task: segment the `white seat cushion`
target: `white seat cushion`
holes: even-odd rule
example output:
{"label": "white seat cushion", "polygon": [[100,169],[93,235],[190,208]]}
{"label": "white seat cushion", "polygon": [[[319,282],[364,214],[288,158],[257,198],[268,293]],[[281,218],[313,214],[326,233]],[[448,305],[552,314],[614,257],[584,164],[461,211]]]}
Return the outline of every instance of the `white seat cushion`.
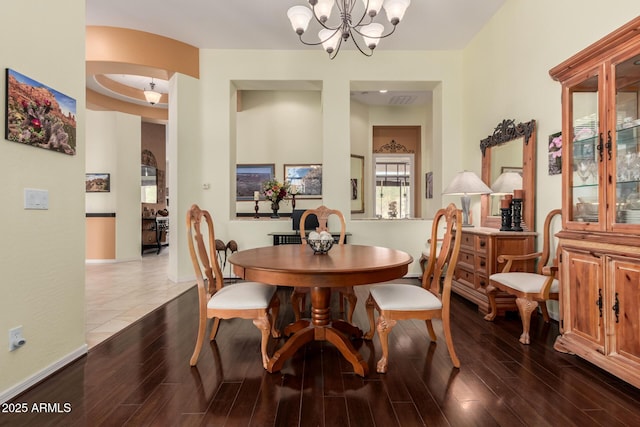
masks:
{"label": "white seat cushion", "polygon": [[410,311],[440,309],[442,305],[441,301],[434,295],[430,292],[419,286],[399,283],[395,284],[374,285],[370,290],[370,294],[375,300],[381,310],[397,310]]}
{"label": "white seat cushion", "polygon": [[[547,276],[524,272],[510,272],[506,273],[498,273],[490,275],[490,280],[500,283],[518,291],[529,293],[539,293],[543,285],[547,278]],[[549,292],[555,293],[559,292],[559,281],[554,279]]]}
{"label": "white seat cushion", "polygon": [[244,282],[235,284],[227,285],[215,293],[206,306],[212,309],[258,309],[268,307],[270,301],[277,289],[277,287],[254,282]]}

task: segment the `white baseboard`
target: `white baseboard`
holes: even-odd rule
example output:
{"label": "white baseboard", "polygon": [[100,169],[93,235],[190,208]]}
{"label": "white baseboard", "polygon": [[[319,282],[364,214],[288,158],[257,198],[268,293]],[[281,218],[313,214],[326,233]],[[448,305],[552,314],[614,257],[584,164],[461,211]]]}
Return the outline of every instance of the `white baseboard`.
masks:
{"label": "white baseboard", "polygon": [[34,385],[48,377],[60,369],[77,359],[87,354],[88,346],[85,344],[79,348],[60,359],[42,370],[36,373],[22,382],[0,393],[0,403],[4,403],[23,392]]}

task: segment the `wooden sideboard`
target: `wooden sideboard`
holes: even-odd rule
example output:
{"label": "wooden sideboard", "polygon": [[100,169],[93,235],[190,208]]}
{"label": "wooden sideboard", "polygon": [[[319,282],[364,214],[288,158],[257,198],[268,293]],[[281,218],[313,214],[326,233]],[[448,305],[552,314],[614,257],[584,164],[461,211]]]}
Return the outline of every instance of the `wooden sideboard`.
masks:
{"label": "wooden sideboard", "polygon": [[[490,310],[486,289],[489,282],[489,276],[502,270],[504,264],[497,261],[498,256],[504,254],[526,254],[535,252],[535,240],[537,233],[526,231],[522,232],[502,231],[493,228],[483,227],[471,227],[463,229],[461,247],[452,285],[452,291],[477,304],[479,312],[486,315]],[[499,292],[496,298],[499,315],[507,311],[517,311],[514,297],[507,294]],[[515,262],[512,271],[533,271],[534,265],[532,260],[525,262]]]}

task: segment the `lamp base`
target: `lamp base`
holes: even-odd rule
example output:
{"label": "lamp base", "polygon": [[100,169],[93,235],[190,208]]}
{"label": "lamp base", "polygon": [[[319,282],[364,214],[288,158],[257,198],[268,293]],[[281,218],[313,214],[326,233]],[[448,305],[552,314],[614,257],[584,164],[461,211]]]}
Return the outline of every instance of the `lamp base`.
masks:
{"label": "lamp base", "polygon": [[466,195],[462,195],[464,196],[461,196],[461,201],[463,216],[463,220],[462,227],[474,227],[474,225],[469,222],[470,199],[470,197]]}

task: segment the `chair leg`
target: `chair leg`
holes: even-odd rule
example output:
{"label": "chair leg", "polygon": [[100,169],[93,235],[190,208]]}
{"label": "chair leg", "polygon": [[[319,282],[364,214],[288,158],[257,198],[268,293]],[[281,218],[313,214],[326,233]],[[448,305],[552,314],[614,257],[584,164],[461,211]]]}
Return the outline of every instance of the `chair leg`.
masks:
{"label": "chair leg", "polygon": [[349,306],[346,318],[348,323],[353,323],[353,316],[357,302],[357,297],[353,291],[352,289],[351,289],[341,294],[341,303],[345,297],[348,301]]}
{"label": "chair leg", "polygon": [[209,341],[213,341],[214,340],[216,335],[219,328],[220,320],[220,318],[216,317],[212,325],[211,332],[209,337]]}
{"label": "chair leg", "polygon": [[426,325],[431,341],[436,341],[437,339],[437,337],[433,328],[432,322],[431,319],[426,319],[425,321]]}
{"label": "chair leg", "polygon": [[304,302],[304,293],[300,292],[295,288],[294,288],[290,298],[292,307],[296,321],[300,320],[301,316],[301,306]]}
{"label": "chair leg", "polygon": [[201,317],[199,321],[199,325],[196,344],[192,356],[190,360],[190,366],[195,366],[197,362],[203,344],[207,321],[207,317]]}
{"label": "chair leg", "polygon": [[376,369],[378,373],[386,373],[388,366],[388,336],[391,330],[396,324],[397,322],[394,320],[387,321],[385,317],[381,314],[378,318],[377,325],[377,329],[380,339],[382,351],[382,356],[377,363]]}
{"label": "chair leg", "polygon": [[280,306],[280,300],[275,293],[270,303],[269,309],[271,316],[271,334],[273,338],[278,338],[281,336],[281,332],[277,327],[277,322],[279,314]]}
{"label": "chair leg", "polygon": [[486,288],[486,293],[488,297],[491,311],[483,318],[488,321],[493,321],[497,315],[497,311],[496,294],[498,290],[497,288],[490,284]]}
{"label": "chair leg", "polygon": [[375,302],[370,293],[365,304],[367,315],[369,322],[369,329],[367,333],[362,337],[366,340],[372,340],[375,333],[375,327],[374,314]]}
{"label": "chair leg", "polygon": [[537,308],[538,302],[534,301],[524,298],[516,298],[516,304],[518,307],[522,322],[523,328],[523,332],[519,340],[523,344],[530,344],[530,338],[529,334],[530,326],[531,313]]}
{"label": "chair leg", "polygon": [[550,322],[550,318],[548,312],[547,305],[546,301],[540,301],[539,304],[539,306],[541,310],[543,318],[545,323],[549,323]]}
{"label": "chair leg", "polygon": [[261,350],[262,362],[264,369],[267,369],[269,361],[267,350],[268,340],[271,327],[269,320],[269,315],[265,311],[264,315],[259,318],[253,320],[254,325],[261,331]]}
{"label": "chair leg", "polygon": [[442,318],[443,328],[445,339],[450,356],[454,367],[459,368],[460,366],[460,362],[455,352],[450,329],[450,318],[449,313],[443,312]]}

